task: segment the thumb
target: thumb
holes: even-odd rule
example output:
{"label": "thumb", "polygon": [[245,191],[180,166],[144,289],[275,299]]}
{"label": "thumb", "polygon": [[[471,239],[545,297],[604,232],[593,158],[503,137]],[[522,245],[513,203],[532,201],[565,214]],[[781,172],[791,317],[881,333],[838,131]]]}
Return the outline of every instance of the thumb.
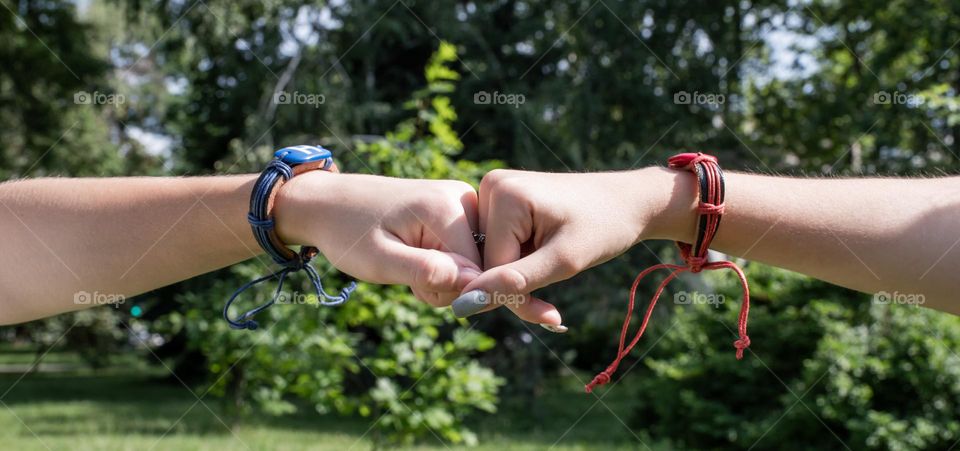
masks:
{"label": "thumb", "polygon": [[[557,246],[547,245],[518,260],[489,269],[468,284],[463,290],[465,294],[454,302],[455,312],[460,316],[465,316],[505,305],[523,320],[539,324],[562,325],[561,315],[555,306],[540,299],[530,296],[530,292],[573,276],[576,272],[573,265],[559,253]],[[477,290],[486,293],[485,302],[477,302],[477,295],[471,293]],[[477,305],[464,308],[470,304]]]}

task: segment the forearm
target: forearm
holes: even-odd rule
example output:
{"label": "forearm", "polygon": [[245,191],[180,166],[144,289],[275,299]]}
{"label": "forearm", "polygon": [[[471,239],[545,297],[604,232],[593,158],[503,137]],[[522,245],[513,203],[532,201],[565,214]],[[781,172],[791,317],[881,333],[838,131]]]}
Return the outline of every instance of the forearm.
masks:
{"label": "forearm", "polygon": [[249,197],[256,175],[184,178],[39,179],[0,184],[0,234],[3,238],[3,250],[0,254],[0,323],[7,324],[30,320],[87,307],[73,302],[77,292],[131,296],[223,267],[258,255],[260,251],[246,221]]}
{"label": "forearm", "polygon": [[[960,305],[951,297],[960,286],[954,274],[960,263],[960,229],[960,177],[925,179],[809,179],[763,176],[727,172],[726,177],[726,210],[712,249],[796,271],[839,285],[869,293],[882,291],[924,295],[925,306],[960,314]],[[661,185],[660,192],[668,192],[661,201],[661,220],[653,219],[647,238],[661,238],[691,242],[695,229],[695,188],[690,174],[656,168],[644,170]]]}

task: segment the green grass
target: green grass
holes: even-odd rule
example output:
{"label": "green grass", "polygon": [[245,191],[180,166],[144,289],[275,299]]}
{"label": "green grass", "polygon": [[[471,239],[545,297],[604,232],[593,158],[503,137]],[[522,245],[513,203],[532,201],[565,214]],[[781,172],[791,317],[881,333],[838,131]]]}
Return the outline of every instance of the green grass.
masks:
{"label": "green grass", "polygon": [[[164,378],[163,367],[145,370],[141,367],[133,369],[114,368],[106,371],[37,372],[22,377],[17,373],[0,374],[0,406],[0,441],[5,449],[32,450],[141,449],[212,450],[233,449],[324,450],[371,449],[373,444],[369,435],[364,435],[374,419],[319,415],[308,413],[281,417],[251,418],[235,421],[223,413],[219,399],[207,396],[202,404],[181,384]],[[542,450],[555,445],[558,450],[593,449],[646,449],[636,440],[635,433],[654,450],[667,449],[639,431],[629,431],[620,421],[630,418],[630,403],[621,397],[608,395],[600,405],[592,395],[584,395],[578,381],[570,376],[556,380],[534,404],[504,399],[499,413],[476,417],[472,428],[480,438],[479,450]],[[426,440],[411,449],[438,450],[457,447],[434,440]],[[44,358],[45,363],[74,363],[74,356],[51,354]],[[22,356],[12,356],[8,353],[0,356],[0,363],[33,361]]]}
{"label": "green grass", "polygon": [[[32,349],[17,349],[6,349],[0,350],[0,368],[20,366],[31,366],[39,355]],[[60,365],[83,366],[84,363],[78,355],[72,353],[54,352],[50,352],[45,355],[41,361],[41,366],[48,365]]]}

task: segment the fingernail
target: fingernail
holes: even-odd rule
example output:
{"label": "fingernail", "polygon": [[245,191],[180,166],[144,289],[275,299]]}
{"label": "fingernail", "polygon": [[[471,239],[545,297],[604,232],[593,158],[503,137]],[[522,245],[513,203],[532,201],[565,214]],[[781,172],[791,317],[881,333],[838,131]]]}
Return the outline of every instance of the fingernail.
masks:
{"label": "fingernail", "polygon": [[485,291],[477,289],[463,294],[452,302],[451,307],[456,317],[463,318],[475,314],[479,312],[489,305],[489,296]]}
{"label": "fingernail", "polygon": [[481,274],[482,273],[472,268],[463,268],[461,271],[462,274],[466,275],[472,279],[474,279],[480,276]]}
{"label": "fingernail", "polygon": [[540,326],[547,330],[551,332],[558,333],[565,333],[569,330],[567,326],[561,325],[555,325],[543,323],[540,323]]}

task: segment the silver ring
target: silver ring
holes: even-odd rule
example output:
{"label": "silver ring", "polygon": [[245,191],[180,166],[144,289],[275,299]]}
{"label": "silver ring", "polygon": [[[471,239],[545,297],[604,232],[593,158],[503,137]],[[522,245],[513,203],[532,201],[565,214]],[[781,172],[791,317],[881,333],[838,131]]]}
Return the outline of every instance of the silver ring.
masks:
{"label": "silver ring", "polygon": [[486,237],[484,233],[474,232],[472,232],[473,237],[475,242],[478,246],[483,245],[485,242]]}

